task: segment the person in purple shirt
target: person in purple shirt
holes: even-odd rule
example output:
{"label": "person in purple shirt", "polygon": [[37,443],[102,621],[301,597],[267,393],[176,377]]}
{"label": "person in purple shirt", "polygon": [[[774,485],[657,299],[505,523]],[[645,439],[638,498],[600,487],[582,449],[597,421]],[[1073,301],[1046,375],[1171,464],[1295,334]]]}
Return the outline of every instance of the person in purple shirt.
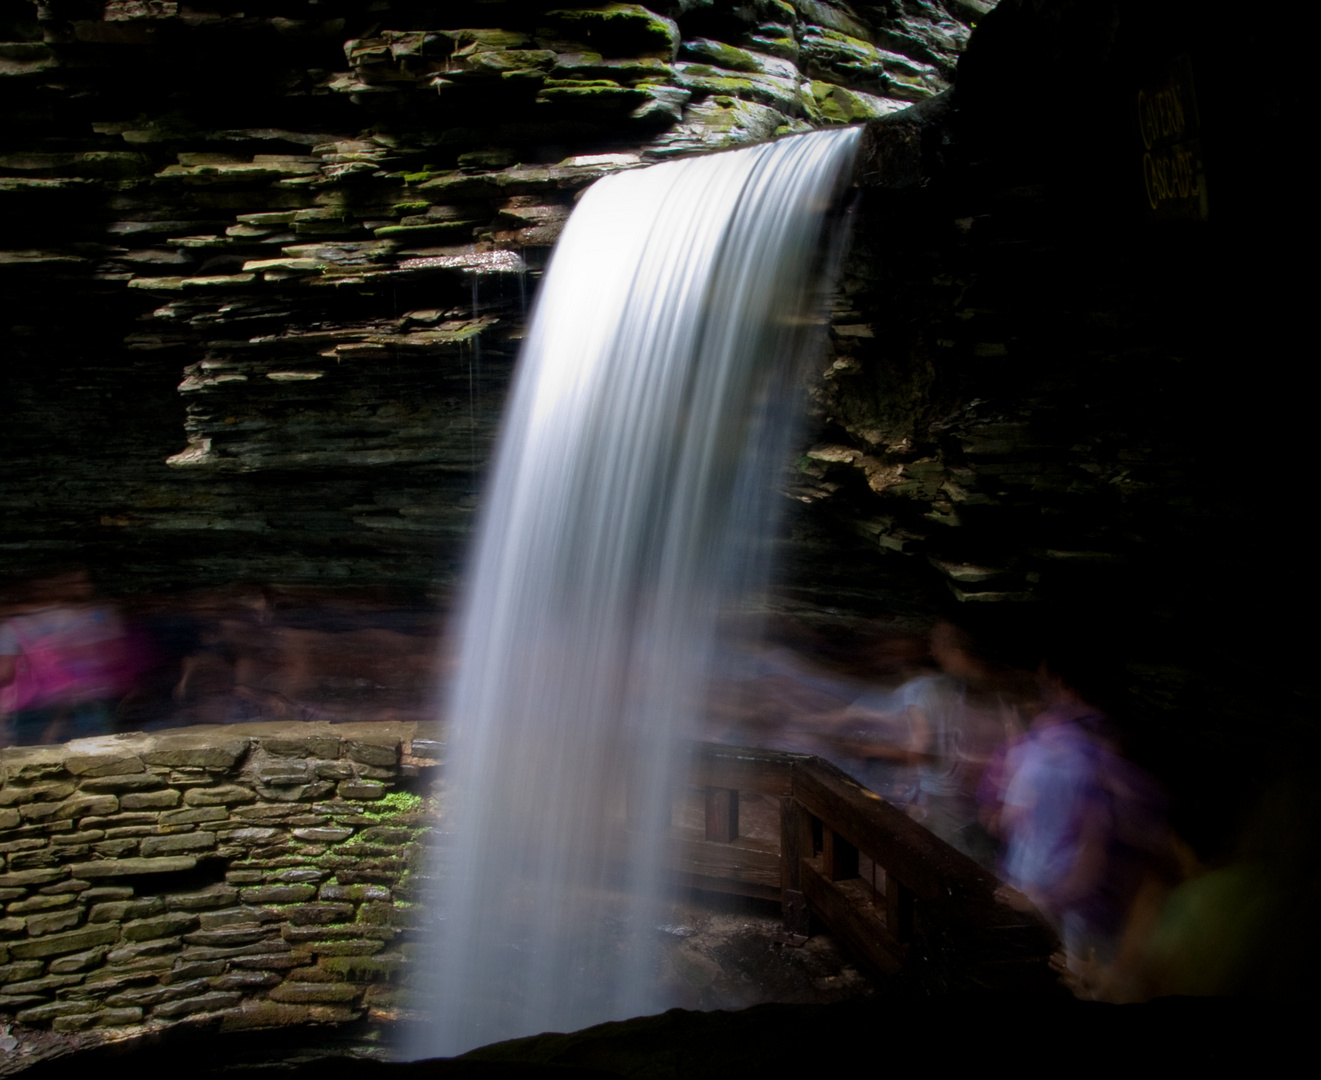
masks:
{"label": "person in purple shirt", "polygon": [[991,803],[1004,846],[1001,867],[1005,880],[1019,895],[1003,894],[1011,903],[1025,899],[1055,928],[1064,946],[1065,962],[1076,991],[1086,995],[1104,967],[1113,961],[1136,886],[1163,833],[1163,817],[1154,782],[1120,755],[1109,719],[1048,663],[1039,672],[1042,707],[1027,733],[1006,750],[981,793],[984,803]]}

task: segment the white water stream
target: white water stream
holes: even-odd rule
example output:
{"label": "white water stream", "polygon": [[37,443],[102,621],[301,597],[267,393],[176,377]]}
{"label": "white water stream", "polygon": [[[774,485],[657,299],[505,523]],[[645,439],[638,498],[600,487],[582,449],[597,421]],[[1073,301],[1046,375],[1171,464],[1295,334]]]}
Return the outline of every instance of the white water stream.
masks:
{"label": "white water stream", "polygon": [[671,802],[682,778],[677,747],[698,725],[717,612],[751,575],[774,511],[773,482],[792,432],[797,363],[820,333],[822,230],[849,174],[858,131],[837,130],[611,175],[588,190],[565,227],[537,299],[500,440],[461,618],[460,669],[447,711],[452,725],[439,895],[432,902],[436,938],[428,1003],[436,1012],[413,1056],[451,1055],[497,1040],[664,1010],[652,943],[667,892],[661,861]]}

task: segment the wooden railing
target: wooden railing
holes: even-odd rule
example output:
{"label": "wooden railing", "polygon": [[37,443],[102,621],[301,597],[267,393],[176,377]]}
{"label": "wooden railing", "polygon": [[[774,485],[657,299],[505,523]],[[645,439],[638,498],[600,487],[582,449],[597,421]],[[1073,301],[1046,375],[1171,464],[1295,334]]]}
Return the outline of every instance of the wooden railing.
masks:
{"label": "wooden railing", "polygon": [[962,988],[1028,988],[1052,982],[1047,964],[1055,940],[1043,923],[996,900],[999,882],[994,876],[827,761],[814,756],[701,743],[695,745],[692,772],[693,797],[675,823],[671,865],[691,887],[780,901],[788,933],[808,936],[814,916],[880,973],[892,974],[913,965],[915,947],[929,966],[936,955],[943,970]]}

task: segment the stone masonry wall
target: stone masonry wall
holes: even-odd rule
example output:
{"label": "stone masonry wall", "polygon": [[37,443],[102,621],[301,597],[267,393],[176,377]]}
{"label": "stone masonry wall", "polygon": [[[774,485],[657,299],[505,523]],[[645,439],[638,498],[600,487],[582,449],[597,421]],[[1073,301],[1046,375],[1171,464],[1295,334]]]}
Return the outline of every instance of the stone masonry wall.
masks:
{"label": "stone masonry wall", "polygon": [[422,738],[415,725],[260,724],[86,739],[59,746],[4,749],[0,762],[0,1020],[64,1031],[159,1025],[210,1019],[226,1030],[348,1020],[389,1006],[390,984],[406,959],[412,905],[408,878],[429,804],[410,791],[436,762],[436,732]]}

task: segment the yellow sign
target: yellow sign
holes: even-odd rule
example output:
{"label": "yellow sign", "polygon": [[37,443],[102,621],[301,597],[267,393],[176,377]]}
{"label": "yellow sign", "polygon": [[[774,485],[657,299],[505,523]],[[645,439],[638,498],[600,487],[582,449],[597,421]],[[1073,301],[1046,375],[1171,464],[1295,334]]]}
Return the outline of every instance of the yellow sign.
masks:
{"label": "yellow sign", "polygon": [[1181,56],[1173,62],[1164,78],[1139,90],[1136,97],[1137,122],[1143,149],[1141,165],[1143,189],[1151,216],[1161,218],[1185,218],[1207,220],[1209,207],[1205,174],[1200,151],[1200,125],[1189,57]]}

